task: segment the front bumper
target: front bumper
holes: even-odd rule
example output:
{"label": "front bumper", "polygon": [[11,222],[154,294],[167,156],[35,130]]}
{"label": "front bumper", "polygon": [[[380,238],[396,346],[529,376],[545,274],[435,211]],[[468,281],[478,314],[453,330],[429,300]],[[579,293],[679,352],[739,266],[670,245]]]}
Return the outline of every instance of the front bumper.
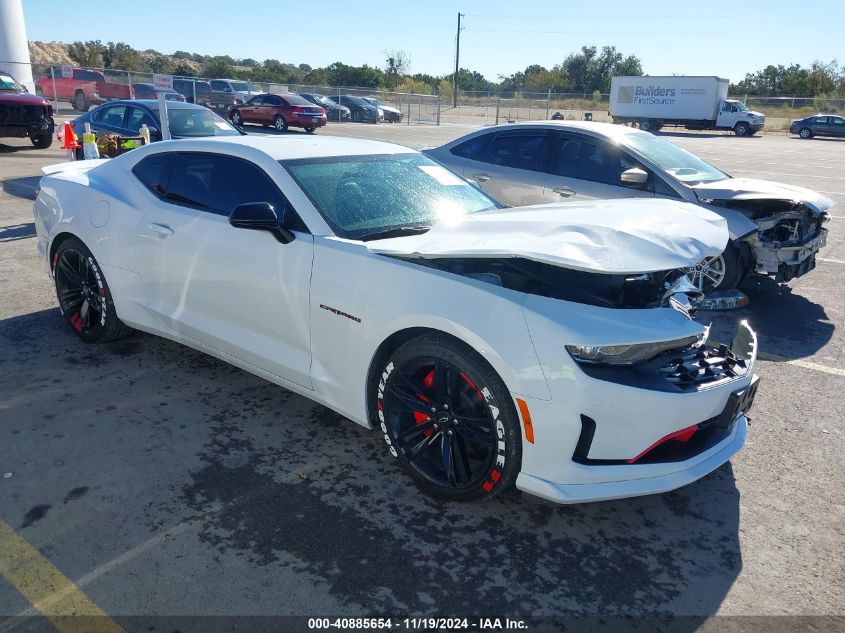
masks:
{"label": "front bumper", "polygon": [[757,242],[753,248],[756,272],[769,275],[774,275],[777,282],[785,282],[804,275],[815,267],[815,257],[819,250],[826,245],[828,229],[821,227],[815,235],[797,244],[785,244],[774,242]]}
{"label": "front bumper", "polygon": [[[746,433],[746,408],[735,408],[731,403],[754,382],[753,369],[757,352],[756,335],[743,324],[744,337],[738,335],[733,346],[744,359],[741,371],[696,382],[665,384],[662,362],[636,376],[633,370],[588,373],[565,353],[561,337],[586,345],[576,332],[563,332],[559,319],[551,310],[545,315],[536,314],[526,305],[526,321],[552,398],[545,400],[516,395],[525,401],[531,414],[534,441],[523,440],[522,468],[516,484],[520,490],[560,503],[586,502],[665,492],[690,483],[719,467],[742,447]],[[673,340],[703,328],[671,309],[635,310],[591,308],[569,307],[576,319],[593,316],[593,324],[578,326],[594,329],[595,344],[623,344],[645,339],[650,334]],[[679,434],[694,429],[687,439],[678,438]],[[544,319],[557,317],[557,327]]]}
{"label": "front bumper", "polygon": [[597,468],[605,470],[608,481],[569,484],[552,482],[522,471],[515,482],[518,489],[541,498],[563,504],[593,502],[668,492],[692,483],[710,473],[725,463],[743,447],[746,438],[748,419],[744,414],[736,420],[732,433],[728,438],[697,457],[681,464],[662,464],[658,466],[675,467],[682,465],[681,469],[659,468],[655,465],[641,466],[576,466],[582,469],[593,469],[592,476]]}

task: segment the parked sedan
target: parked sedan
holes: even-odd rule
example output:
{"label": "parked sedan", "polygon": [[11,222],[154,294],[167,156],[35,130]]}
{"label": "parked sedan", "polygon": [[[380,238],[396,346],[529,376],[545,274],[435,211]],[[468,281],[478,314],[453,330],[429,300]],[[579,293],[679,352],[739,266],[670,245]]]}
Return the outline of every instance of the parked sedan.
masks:
{"label": "parked sedan", "polygon": [[401,111],[379,99],[372,97],[361,97],[366,101],[380,109],[383,114],[383,120],[392,123],[397,123],[402,121],[403,115]]}
{"label": "parked sedan", "polygon": [[[93,131],[98,134],[117,134],[123,136],[137,136],[142,125],[146,124],[151,132],[151,141],[161,140],[161,126],[159,116],[159,102],[151,100],[127,100],[106,103],[73,120],[72,124],[76,135],[81,138],[86,122],[90,124]],[[167,115],[171,137],[176,138],[188,138],[206,136],[240,136],[244,134],[223,118],[203,106],[175,101],[167,101]]]}
{"label": "parked sedan", "polygon": [[803,139],[807,139],[818,136],[845,137],[845,117],[838,115],[831,115],[820,114],[798,120],[792,121],[790,128],[790,133],[799,135]]}
{"label": "parked sedan", "polygon": [[277,131],[287,131],[289,127],[301,127],[308,133],[312,133],[319,127],[325,126],[327,122],[326,111],[321,107],[315,105],[298,95],[292,94],[279,95],[275,94],[263,94],[251,98],[245,104],[229,106],[228,111],[229,117],[233,124],[240,127],[247,123],[268,126],[272,125]]}
{"label": "parked sedan", "polygon": [[827,210],[834,204],[830,199],[808,189],[748,178],[734,178],[663,138],[628,127],[613,124],[556,121],[540,123],[508,124],[485,128],[425,152],[473,181],[502,202],[511,205],[550,203],[565,199],[664,198],[685,200],[710,209],[727,219],[731,240],[722,253],[698,263],[689,273],[701,290],[734,288],[750,273],[768,274],[781,283],[813,270],[817,252],[825,245],[828,231],[822,226],[830,219]]}
{"label": "parked sedan", "polygon": [[730,348],[707,346],[707,329],[688,316],[688,280],[674,269],[720,253],[729,237],[722,217],[679,201],[603,201],[538,208],[500,209],[493,199],[420,153],[394,144],[329,136],[312,140],[252,136],[152,144],[111,160],[77,162],[45,168],[34,209],[37,247],[54,282],[63,321],[86,344],[119,339],[136,328],[191,346],[320,403],[379,433],[386,452],[425,491],[457,501],[492,497],[512,487],[566,504],[658,493],[686,485],[718,468],[743,446],[757,382],[753,374],[757,346],[754,334],[744,323]]}
{"label": "parked sedan", "polygon": [[134,99],[158,99],[159,94],[164,94],[166,100],[185,102],[186,98],[184,95],[174,90],[156,90],[153,83],[137,83],[132,84]]}
{"label": "parked sedan", "polygon": [[299,93],[300,96],[314,104],[324,108],[327,113],[327,118],[331,121],[348,121],[351,117],[349,108],[338,104],[327,97],[323,95],[314,93]]}
{"label": "parked sedan", "polygon": [[339,104],[345,106],[350,110],[351,120],[355,122],[360,122],[379,123],[379,109],[360,97],[347,95],[340,95],[338,96],[331,96],[330,99]]}

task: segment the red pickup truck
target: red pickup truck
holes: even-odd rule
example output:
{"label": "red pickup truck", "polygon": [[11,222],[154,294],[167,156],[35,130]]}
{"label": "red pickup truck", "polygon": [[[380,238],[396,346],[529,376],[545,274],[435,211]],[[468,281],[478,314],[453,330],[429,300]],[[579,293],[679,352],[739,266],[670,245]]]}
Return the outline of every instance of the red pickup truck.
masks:
{"label": "red pickup truck", "polygon": [[72,68],[69,77],[59,69],[54,70],[55,80],[53,76],[41,77],[35,81],[35,90],[37,95],[70,103],[74,110],[85,112],[92,106],[106,101],[118,99],[129,99],[133,98],[131,86],[117,83],[109,83],[101,71],[82,68]]}

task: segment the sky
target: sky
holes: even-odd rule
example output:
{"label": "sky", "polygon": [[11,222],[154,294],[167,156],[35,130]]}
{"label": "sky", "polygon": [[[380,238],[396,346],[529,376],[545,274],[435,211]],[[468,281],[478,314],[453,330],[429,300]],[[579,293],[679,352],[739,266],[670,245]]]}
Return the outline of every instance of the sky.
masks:
{"label": "sky", "polygon": [[603,0],[599,2],[486,0],[459,4],[437,0],[393,0],[293,2],[282,0],[137,0],[131,3],[118,0],[23,0],[28,39],[44,41],[104,40],[123,41],[140,50],[153,49],[166,53],[182,50],[194,53],[308,64],[315,68],[339,61],[352,65],[384,66],[385,50],[404,50],[411,59],[411,71],[439,75],[453,72],[458,11],[466,15],[461,40],[461,67],[478,71],[493,81],[536,63],[550,68],[584,45],[615,45],[622,53],[638,55],[647,74],[717,75],[735,81],[770,64],[809,64],[817,59],[845,61],[845,20],[830,0],[805,0],[799,3],[776,0],[710,0],[706,2]]}

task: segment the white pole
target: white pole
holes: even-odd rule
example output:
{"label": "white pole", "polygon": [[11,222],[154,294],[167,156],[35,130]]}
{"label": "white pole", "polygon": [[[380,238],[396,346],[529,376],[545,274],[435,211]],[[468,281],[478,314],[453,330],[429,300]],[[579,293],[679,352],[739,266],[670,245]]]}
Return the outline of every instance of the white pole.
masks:
{"label": "white pole", "polygon": [[165,95],[162,91],[158,93],[159,110],[159,114],[161,130],[162,140],[169,140],[172,138],[170,133],[168,117],[167,116],[167,109]]}
{"label": "white pole", "polygon": [[34,92],[35,88],[33,78],[22,4],[22,0],[1,0],[0,5],[0,59],[3,63],[3,70],[12,74],[30,92]]}

